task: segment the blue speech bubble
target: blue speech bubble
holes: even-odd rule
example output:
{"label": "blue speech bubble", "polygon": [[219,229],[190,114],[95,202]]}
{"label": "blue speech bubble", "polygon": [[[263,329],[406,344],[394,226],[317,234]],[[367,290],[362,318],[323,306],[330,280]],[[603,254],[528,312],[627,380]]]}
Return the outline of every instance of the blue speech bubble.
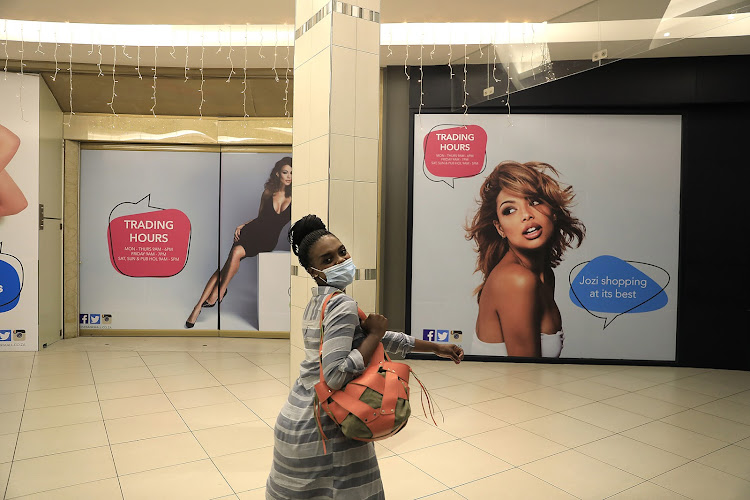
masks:
{"label": "blue speech bubble", "polygon": [[[614,256],[604,255],[587,262],[580,263],[572,269],[569,275],[570,290],[569,295],[571,300],[575,305],[584,309],[591,315],[604,320],[605,329],[620,315],[628,313],[643,313],[657,310],[667,306],[668,298],[664,291],[670,281],[670,277],[666,270],[652,264],[634,261],[625,261]],[[630,263],[648,266],[663,274],[666,284],[663,286]],[[582,266],[584,267],[573,278],[574,273]],[[606,314],[598,316],[595,312]]]}
{"label": "blue speech bubble", "polygon": [[[9,311],[16,307],[20,299],[20,295],[22,286],[22,281],[14,266],[4,260],[0,260],[0,313]],[[19,260],[14,257],[0,252],[1,256]]]}

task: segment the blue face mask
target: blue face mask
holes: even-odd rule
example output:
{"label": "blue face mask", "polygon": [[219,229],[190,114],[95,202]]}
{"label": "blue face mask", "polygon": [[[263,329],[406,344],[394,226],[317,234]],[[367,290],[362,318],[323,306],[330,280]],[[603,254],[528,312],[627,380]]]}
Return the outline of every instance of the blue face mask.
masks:
{"label": "blue face mask", "polygon": [[326,284],[343,290],[353,282],[355,277],[356,267],[351,257],[343,262],[328,268],[323,271],[314,268],[313,269],[324,274]]}

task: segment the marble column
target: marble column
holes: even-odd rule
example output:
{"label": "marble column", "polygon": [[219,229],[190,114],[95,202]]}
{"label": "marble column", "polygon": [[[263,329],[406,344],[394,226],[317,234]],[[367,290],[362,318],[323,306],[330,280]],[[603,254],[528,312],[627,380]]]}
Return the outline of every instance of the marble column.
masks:
{"label": "marble column", "polygon": [[[374,312],[376,308],[378,221],[379,88],[380,0],[356,0],[357,4],[320,0],[296,0],[294,77],[293,182],[292,222],[310,213],[318,215],[347,247],[359,270],[357,278],[347,291],[367,313]],[[291,347],[290,381],[296,380],[304,351],[301,329],[302,315],[309,299],[314,282],[292,254],[290,343]]]}

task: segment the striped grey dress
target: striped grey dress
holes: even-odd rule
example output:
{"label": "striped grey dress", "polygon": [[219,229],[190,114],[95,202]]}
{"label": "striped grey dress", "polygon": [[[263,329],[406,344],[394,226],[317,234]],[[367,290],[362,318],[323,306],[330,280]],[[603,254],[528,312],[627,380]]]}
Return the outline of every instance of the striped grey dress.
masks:
{"label": "striped grey dress", "polygon": [[[314,287],[312,297],[305,310],[302,325],[306,356],[300,367],[300,375],[291,389],[289,396],[276,421],[273,464],[267,483],[266,498],[275,500],[288,499],[345,499],[360,500],[385,498],[373,443],[360,442],[346,438],[332,420],[323,412],[321,421],[328,440],[326,444],[328,453],[324,454],[322,441],[315,421],[313,408],[314,386],[319,380],[319,352],[320,334],[319,323],[322,304],[327,295],[338,290],[332,287]],[[327,305],[324,319],[323,370],[326,383],[333,389],[339,389],[365,369],[363,357],[357,349],[366,335],[360,327],[356,302],[344,293],[332,298]],[[403,333],[387,332],[382,341],[386,352],[405,355],[414,348],[414,338]]]}

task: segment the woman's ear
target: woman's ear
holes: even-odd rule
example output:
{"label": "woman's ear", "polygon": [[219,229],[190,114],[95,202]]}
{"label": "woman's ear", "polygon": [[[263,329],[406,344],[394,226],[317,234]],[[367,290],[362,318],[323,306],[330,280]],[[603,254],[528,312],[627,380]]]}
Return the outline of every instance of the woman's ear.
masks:
{"label": "woman's ear", "polygon": [[503,230],[500,225],[498,220],[493,220],[493,225],[495,226],[496,230],[501,237],[501,238],[505,238],[505,235]]}
{"label": "woman's ear", "polygon": [[306,268],[306,270],[311,277],[315,280],[320,278],[319,274],[311,267]]}

